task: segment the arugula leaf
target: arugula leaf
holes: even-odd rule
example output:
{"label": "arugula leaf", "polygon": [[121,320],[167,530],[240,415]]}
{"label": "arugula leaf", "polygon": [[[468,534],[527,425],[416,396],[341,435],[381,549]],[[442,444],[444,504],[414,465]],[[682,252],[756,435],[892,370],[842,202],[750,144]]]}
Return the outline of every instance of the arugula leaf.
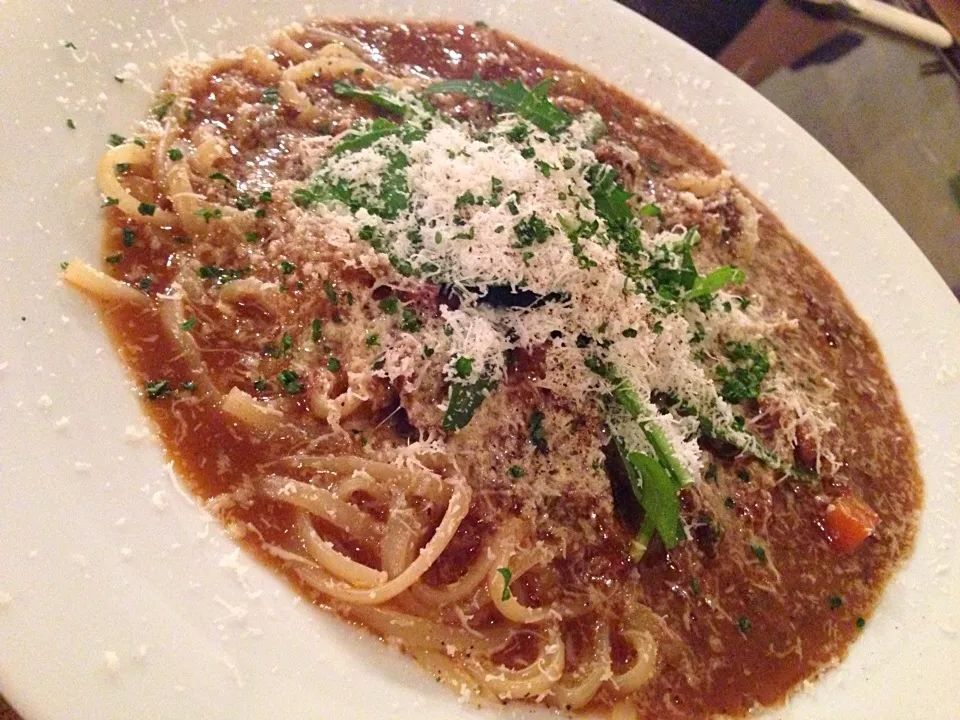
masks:
{"label": "arugula leaf", "polygon": [[337,80],[333,82],[332,89],[334,94],[341,97],[356,97],[367,101],[390,112],[404,115],[407,111],[407,106],[388,96],[385,90],[379,89],[372,91],[368,91],[354,86],[343,80]]}
{"label": "arugula leaf", "polygon": [[493,81],[483,80],[477,74],[471,79],[456,79],[440,81],[429,86],[423,91],[425,95],[443,93],[460,94],[482,100],[509,112],[513,112],[550,134],[556,134],[568,126],[572,119],[569,114],[553,105],[546,96],[547,90],[553,81],[549,79],[543,80],[528,91],[519,81],[508,80],[501,84]]}
{"label": "arugula leaf", "polygon": [[369,147],[382,138],[395,134],[400,131],[400,126],[383,118],[375,118],[367,130],[362,132],[356,130],[346,133],[344,139],[335,146],[332,151],[333,155],[356,151]]}
{"label": "arugula leaf", "polygon": [[656,459],[643,453],[629,452],[627,456],[627,462],[642,479],[642,486],[638,491],[635,484],[631,482],[634,493],[667,549],[673,548],[678,542],[679,507],[678,488],[670,476]]}
{"label": "arugula leaf", "polygon": [[461,429],[469,423],[478,407],[482,404],[488,391],[497,385],[486,376],[482,376],[472,383],[463,383],[455,382],[451,384],[450,396],[447,408],[441,423],[442,428],[449,431]]}
{"label": "arugula leaf", "polygon": [[405,169],[408,165],[408,158],[401,152],[396,152],[389,156],[389,164],[380,179],[380,192],[378,196],[378,206],[367,208],[370,212],[386,219],[394,219],[401,212],[408,208],[409,200],[409,190],[407,182]]}

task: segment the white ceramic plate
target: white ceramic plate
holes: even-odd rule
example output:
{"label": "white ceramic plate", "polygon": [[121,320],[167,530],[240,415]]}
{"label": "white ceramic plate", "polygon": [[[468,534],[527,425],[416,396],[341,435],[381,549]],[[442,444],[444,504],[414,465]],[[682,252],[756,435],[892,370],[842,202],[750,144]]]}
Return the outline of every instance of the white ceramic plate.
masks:
{"label": "white ceramic plate", "polygon": [[738,80],[672,36],[607,0],[559,3],[414,1],[407,4],[331,2],[314,6],[280,0],[53,2],[0,2],[0,118],[4,140],[0,152],[0,648],[0,690],[28,718],[410,718],[491,717],[529,712],[472,710],[382,645],[301,602],[282,582],[244,556],[178,487],[148,432],[130,385],[88,303],[56,282],[58,262],[76,254],[95,260],[100,236],[92,168],[109,132],[124,132],[145,110],[163,59],[183,51],[222,50],[262,40],[268,30],[312,12],[485,20],[581,64],[640,98],[647,98],[712,146],[833,272],[877,335],[918,436],[927,498],[916,552],[888,589],[875,616],[843,665],[772,715],[787,718],[960,717],[960,615],[956,528],[960,521],[956,482],[960,469],[960,306],[902,230],[854,178],[796,125]]}

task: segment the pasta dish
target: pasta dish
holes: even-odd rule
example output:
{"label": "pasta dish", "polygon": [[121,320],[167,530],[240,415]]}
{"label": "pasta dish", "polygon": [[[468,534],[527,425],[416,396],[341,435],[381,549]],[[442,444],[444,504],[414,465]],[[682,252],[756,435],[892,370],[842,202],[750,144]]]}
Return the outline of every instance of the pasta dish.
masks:
{"label": "pasta dish", "polygon": [[396,645],[463,697],[480,702],[521,701],[628,718],[741,716],[757,705],[771,705],[840,656],[865,626],[883,585],[912,544],[922,491],[912,437],[875,342],[826,271],[706,149],[671,122],[580,69],[484,25],[314,21],[278,30],[267,44],[201,60],[173,60],[147,117],[130,134],[111,136],[97,169],[105,225],[103,265],[65,264],[63,279],[95,298],[182,478],[245,546],[314,601]]}

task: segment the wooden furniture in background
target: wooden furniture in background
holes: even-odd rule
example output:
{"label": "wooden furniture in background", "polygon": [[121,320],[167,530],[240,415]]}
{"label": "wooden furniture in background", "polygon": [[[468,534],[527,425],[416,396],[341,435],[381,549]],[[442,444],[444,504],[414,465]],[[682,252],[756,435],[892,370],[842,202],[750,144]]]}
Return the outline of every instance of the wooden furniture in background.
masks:
{"label": "wooden furniture in background", "polygon": [[756,85],[781,67],[790,65],[844,31],[844,25],[836,19],[820,19],[787,0],[767,0],[749,23],[717,56],[716,60],[750,84]]}

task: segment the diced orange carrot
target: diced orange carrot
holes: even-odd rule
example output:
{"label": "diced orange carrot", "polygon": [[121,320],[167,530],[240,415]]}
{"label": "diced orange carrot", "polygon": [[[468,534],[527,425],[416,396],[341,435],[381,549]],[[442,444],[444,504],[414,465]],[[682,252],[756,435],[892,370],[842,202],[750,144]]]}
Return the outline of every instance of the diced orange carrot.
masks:
{"label": "diced orange carrot", "polygon": [[866,502],[854,495],[846,494],[832,502],[827,508],[824,520],[824,527],[830,541],[834,548],[842,552],[852,552],[868,537],[874,532],[879,521],[879,517]]}

